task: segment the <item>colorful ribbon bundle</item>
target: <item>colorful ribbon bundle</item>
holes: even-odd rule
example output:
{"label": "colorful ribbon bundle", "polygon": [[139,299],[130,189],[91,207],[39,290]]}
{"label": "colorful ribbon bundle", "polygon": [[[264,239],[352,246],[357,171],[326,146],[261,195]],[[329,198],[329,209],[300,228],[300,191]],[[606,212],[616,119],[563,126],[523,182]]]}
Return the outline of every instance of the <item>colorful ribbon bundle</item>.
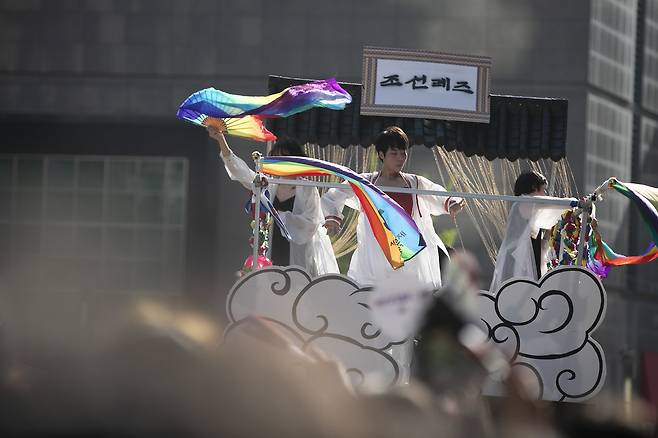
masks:
{"label": "colorful ribbon bundle", "polygon": [[392,267],[396,269],[403,266],[405,262],[411,259],[425,247],[425,242],[416,224],[403,208],[379,189],[367,180],[346,167],[320,160],[302,157],[281,156],[262,158],[261,163],[261,171],[266,174],[282,177],[293,176],[336,176],[348,182],[359,201],[361,208],[367,219],[378,243]]}
{"label": "colorful ribbon bundle", "polygon": [[271,260],[266,255],[269,248],[269,228],[267,216],[267,212],[257,218],[250,212],[255,219],[251,221],[252,233],[257,229],[258,240],[255,243],[253,234],[249,239],[249,244],[252,249],[252,254],[248,256],[244,262],[242,267],[238,274],[240,276],[247,274],[253,269],[253,249],[255,244],[258,243],[256,264],[258,270],[272,265]]}
{"label": "colorful ribbon bundle", "polygon": [[590,250],[589,255],[591,265],[599,270],[599,275],[606,275],[611,266],[620,266],[646,263],[655,260],[658,256],[658,188],[632,183],[623,183],[612,178],[609,182],[609,187],[630,199],[631,203],[639,210],[641,218],[647,227],[652,239],[647,249],[643,254],[634,256],[627,256],[617,253],[601,239],[600,235],[595,228],[591,234],[589,241]]}
{"label": "colorful ribbon bundle", "polygon": [[[246,96],[231,94],[212,88],[207,88],[194,93],[182,103],[177,113],[178,117],[198,125],[211,126],[217,123],[217,119],[224,119],[228,129],[227,133],[261,141],[274,140],[275,136],[265,128],[261,118],[286,117],[316,107],[341,110],[353,100],[334,78],[326,80],[317,81],[289,87],[280,92],[266,96]],[[231,130],[231,119],[248,118],[248,126],[235,127]]]}
{"label": "colorful ribbon bundle", "polygon": [[[574,210],[572,209],[564,212],[558,222],[551,231],[549,242],[549,257],[547,261],[547,269],[551,270],[559,266],[571,266],[576,264],[578,251],[577,247],[578,243],[581,225],[581,221],[580,217],[574,214]],[[584,265],[586,261],[584,257],[582,264]]]}

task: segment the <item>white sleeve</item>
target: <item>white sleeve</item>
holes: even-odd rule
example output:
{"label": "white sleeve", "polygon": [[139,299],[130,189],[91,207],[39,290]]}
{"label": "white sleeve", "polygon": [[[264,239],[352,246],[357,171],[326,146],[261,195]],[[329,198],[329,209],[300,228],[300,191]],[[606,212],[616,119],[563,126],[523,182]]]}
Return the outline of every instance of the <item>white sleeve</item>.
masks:
{"label": "white sleeve", "polygon": [[[354,194],[351,188],[348,190],[332,188],[327,191],[321,198],[321,206],[324,217],[333,216],[343,219],[342,209],[346,206],[353,209],[359,210],[360,208],[357,197]],[[347,186],[346,182],[342,183]]]}
{"label": "white sleeve", "polygon": [[253,182],[256,175],[256,172],[249,168],[246,163],[232,152],[227,158],[222,154],[220,154],[221,157],[228,175],[231,180],[240,182],[244,187],[251,191]]}
{"label": "white sleeve", "polygon": [[532,277],[534,266],[532,262],[532,249],[529,237],[529,215],[532,215],[532,204],[514,202],[511,206],[507,217],[505,234],[500,247],[497,252],[494,273],[490,289],[492,293],[497,292],[498,288],[507,280],[514,277]]}
{"label": "white sleeve", "polygon": [[[436,215],[449,214],[449,207],[455,203],[461,202],[462,198],[457,197],[434,195],[417,195],[425,204],[431,215]],[[424,190],[447,191],[444,187],[420,175],[415,176],[418,180],[418,188]]]}
{"label": "white sleeve", "polygon": [[[531,208],[531,214],[529,218],[530,233],[532,238],[536,237],[540,229],[550,229],[557,223],[563,213],[571,207],[561,205],[539,204],[530,204]],[[538,196],[537,198],[560,200],[565,200],[565,198],[555,198],[551,197]],[[566,198],[574,201],[578,201],[575,199]]]}
{"label": "white sleeve", "polygon": [[297,244],[305,244],[310,242],[323,220],[320,214],[320,199],[317,187],[297,186],[295,203],[301,202],[300,208],[297,213],[286,211],[280,211],[279,214],[283,222],[290,233],[293,242]]}

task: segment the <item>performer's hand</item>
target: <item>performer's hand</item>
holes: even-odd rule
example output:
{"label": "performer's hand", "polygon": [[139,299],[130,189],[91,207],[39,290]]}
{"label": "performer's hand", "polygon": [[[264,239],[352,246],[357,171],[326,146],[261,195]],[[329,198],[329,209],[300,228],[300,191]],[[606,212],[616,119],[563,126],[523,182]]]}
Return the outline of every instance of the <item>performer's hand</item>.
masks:
{"label": "performer's hand", "polygon": [[223,134],[227,132],[227,126],[222,119],[216,119],[213,124],[206,127],[210,137],[218,141],[223,138]]}
{"label": "performer's hand", "polygon": [[454,219],[459,212],[463,209],[465,205],[465,201],[463,199],[458,203],[453,204],[450,208],[450,214],[453,219]]}
{"label": "performer's hand", "polygon": [[222,156],[226,157],[230,156],[232,152],[223,134],[226,133],[226,127],[225,122],[221,119],[213,119],[213,124],[206,126],[207,131],[210,137],[216,140],[219,146]]}
{"label": "performer's hand", "polygon": [[218,141],[219,141],[219,137],[223,134],[216,128],[212,126],[207,126],[206,129],[210,137]]}
{"label": "performer's hand", "polygon": [[325,221],[324,225],[325,229],[326,227],[327,233],[330,237],[339,233],[341,229],[341,228],[340,224],[335,220],[331,219]]}

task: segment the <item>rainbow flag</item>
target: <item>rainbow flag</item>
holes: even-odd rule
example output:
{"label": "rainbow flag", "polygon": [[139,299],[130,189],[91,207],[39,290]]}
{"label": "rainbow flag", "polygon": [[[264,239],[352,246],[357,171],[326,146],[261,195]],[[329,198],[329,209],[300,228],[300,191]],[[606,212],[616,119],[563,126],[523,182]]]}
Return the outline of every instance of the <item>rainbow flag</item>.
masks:
{"label": "rainbow flag", "polygon": [[302,176],[336,176],[348,182],[357,198],[379,245],[393,269],[399,268],[425,248],[426,244],[416,224],[401,206],[366,179],[346,167],[320,160],[302,157],[286,156],[261,158],[260,169],[263,173],[279,177]]}
{"label": "rainbow flag", "polygon": [[596,231],[592,232],[589,239],[589,256],[588,267],[598,274],[605,277],[611,266],[620,266],[646,263],[658,259],[658,188],[632,183],[623,183],[615,179],[611,179],[608,186],[630,199],[631,203],[639,210],[642,219],[650,233],[652,240],[643,254],[634,256],[627,256],[617,253],[601,239],[600,234]]}

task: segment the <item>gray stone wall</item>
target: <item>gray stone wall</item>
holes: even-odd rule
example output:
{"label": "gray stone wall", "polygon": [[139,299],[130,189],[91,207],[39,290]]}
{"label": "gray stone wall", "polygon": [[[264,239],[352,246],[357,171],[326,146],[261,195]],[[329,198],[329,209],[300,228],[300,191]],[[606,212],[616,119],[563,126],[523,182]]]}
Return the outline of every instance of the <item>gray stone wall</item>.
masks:
{"label": "gray stone wall", "polygon": [[0,5],[0,113],[19,114],[31,113],[84,116],[170,117],[179,103],[193,90],[211,85],[241,93],[263,93],[268,73],[313,78],[336,76],[339,80],[360,81],[361,71],[361,47],[366,44],[487,55],[493,58],[493,88],[495,92],[558,96],[573,94],[573,87],[581,86],[586,76],[586,2],[547,2],[466,0],[462,1],[340,0],[329,2],[312,0],[282,1],[250,0],[231,1],[115,0],[3,0]]}

